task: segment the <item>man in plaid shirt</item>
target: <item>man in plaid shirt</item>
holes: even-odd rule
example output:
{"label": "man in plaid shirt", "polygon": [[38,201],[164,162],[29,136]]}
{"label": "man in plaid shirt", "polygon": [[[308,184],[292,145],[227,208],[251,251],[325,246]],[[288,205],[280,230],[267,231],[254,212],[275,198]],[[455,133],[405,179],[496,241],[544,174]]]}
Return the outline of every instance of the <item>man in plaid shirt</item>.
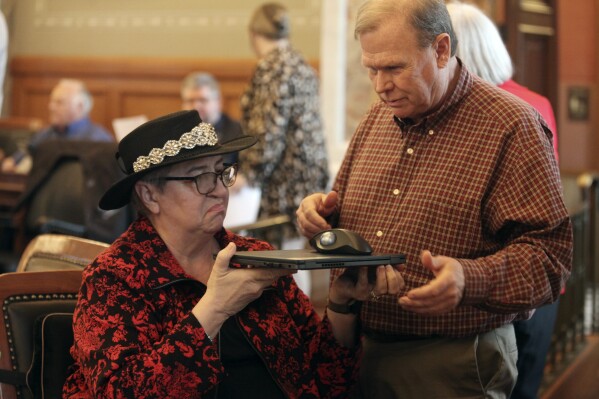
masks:
{"label": "man in plaid shirt", "polygon": [[381,295],[387,287],[372,286],[371,299],[363,303],[361,317],[365,338],[358,396],[369,398],[491,397],[508,398],[515,383],[517,352],[512,322],[530,317],[532,309],[556,300],[570,273],[572,261],[572,232],[569,216],[563,202],[559,172],[552,153],[551,132],[542,117],[526,103],[471,74],[454,53],[458,44],[443,0],[369,0],[358,11],[355,32],[362,48],[362,61],[381,100],[374,104],[357,128],[330,194],[318,193],[305,198],[297,212],[300,231],[308,237],[333,225],[356,231],[368,240],[376,252],[404,252],[408,260],[401,268],[405,289],[398,295]]}

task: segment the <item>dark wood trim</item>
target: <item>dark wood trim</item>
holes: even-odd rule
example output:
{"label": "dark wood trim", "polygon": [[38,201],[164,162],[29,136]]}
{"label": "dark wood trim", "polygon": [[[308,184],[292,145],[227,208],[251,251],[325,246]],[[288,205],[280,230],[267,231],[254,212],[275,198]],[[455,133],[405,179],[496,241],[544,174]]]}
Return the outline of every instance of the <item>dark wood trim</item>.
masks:
{"label": "dark wood trim", "polygon": [[599,371],[599,336],[593,335],[588,337],[584,347],[580,352],[575,355],[574,359],[564,371],[547,387],[541,392],[540,399],[562,399],[566,398],[587,399],[599,398],[599,384],[597,381],[597,374]]}
{"label": "dark wood trim", "polygon": [[[256,63],[256,59],[215,59],[90,57],[16,56],[11,60],[9,73],[12,79],[12,101],[11,116],[32,117],[47,120],[47,103],[52,88],[60,78],[74,78],[83,80],[94,97],[95,105],[91,115],[91,119],[112,131],[112,121],[116,118],[132,116],[143,114],[151,119],[181,109],[180,84],[186,74],[195,71],[203,71],[213,74],[220,84],[223,102],[223,110],[233,118],[240,118],[240,99],[252,76]],[[318,61],[312,61],[313,68],[318,69]]]}

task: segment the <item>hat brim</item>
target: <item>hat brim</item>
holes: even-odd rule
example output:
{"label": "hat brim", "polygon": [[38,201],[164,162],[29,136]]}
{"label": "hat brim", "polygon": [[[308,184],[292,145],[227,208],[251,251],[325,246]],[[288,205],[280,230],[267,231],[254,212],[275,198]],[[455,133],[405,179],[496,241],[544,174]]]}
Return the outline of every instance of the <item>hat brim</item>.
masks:
{"label": "hat brim", "polygon": [[210,147],[208,151],[196,148],[189,150],[182,151],[176,156],[165,158],[160,164],[154,165],[140,172],[134,173],[125,177],[112,185],[104,194],[99,202],[99,207],[104,210],[111,210],[120,208],[126,205],[130,202],[133,187],[138,180],[148,173],[155,170],[166,166],[175,164],[194,159],[226,154],[242,150],[252,146],[257,142],[257,138],[252,136],[242,136],[216,146]]}

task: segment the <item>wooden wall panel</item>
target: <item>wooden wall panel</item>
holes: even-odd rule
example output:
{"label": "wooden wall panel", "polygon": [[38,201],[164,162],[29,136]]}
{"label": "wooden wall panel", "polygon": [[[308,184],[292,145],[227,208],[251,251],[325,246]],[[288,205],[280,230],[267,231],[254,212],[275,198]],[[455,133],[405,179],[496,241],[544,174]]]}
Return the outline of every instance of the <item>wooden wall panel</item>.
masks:
{"label": "wooden wall panel", "polygon": [[48,120],[47,106],[50,92],[60,78],[76,78],[84,81],[93,95],[95,104],[91,114],[93,120],[111,130],[113,118],[132,116],[143,114],[150,118],[179,110],[181,106],[179,91],[181,82],[185,75],[193,71],[205,71],[213,74],[220,83],[223,97],[223,108],[231,117],[240,118],[239,104],[240,98],[251,77],[256,61],[252,59],[236,59],[208,60],[186,59],[108,58],[46,57],[21,56],[13,59],[10,65],[10,72],[12,79],[12,116],[35,117]]}
{"label": "wooden wall panel", "polygon": [[122,95],[121,99],[121,109],[123,114],[130,115],[138,115],[142,114],[146,116],[150,119],[169,113],[180,110],[181,104],[180,98],[175,95],[163,95],[144,92],[130,92]]}

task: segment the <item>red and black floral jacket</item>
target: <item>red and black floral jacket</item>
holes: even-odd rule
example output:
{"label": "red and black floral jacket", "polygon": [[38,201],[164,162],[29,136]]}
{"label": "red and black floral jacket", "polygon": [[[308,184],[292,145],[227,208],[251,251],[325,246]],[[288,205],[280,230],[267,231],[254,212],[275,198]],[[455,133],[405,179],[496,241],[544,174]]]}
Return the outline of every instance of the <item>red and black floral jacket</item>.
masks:
{"label": "red and black floral jacket", "polygon": [[[212,343],[191,311],[206,288],[184,272],[148,220],[142,217],[133,223],[128,230],[91,264],[85,269],[79,298],[74,317],[74,344],[70,352],[75,360],[64,387],[63,398],[200,398],[205,396],[227,375],[219,358],[216,342]],[[345,397],[357,377],[359,348],[349,349],[340,346],[334,338],[327,318],[321,321],[308,299],[295,284],[292,277],[284,277],[237,315],[238,323],[282,390],[290,398],[328,398]],[[257,250],[272,249],[267,243],[235,235],[223,229],[216,237],[221,248],[233,241],[239,250]]]}

